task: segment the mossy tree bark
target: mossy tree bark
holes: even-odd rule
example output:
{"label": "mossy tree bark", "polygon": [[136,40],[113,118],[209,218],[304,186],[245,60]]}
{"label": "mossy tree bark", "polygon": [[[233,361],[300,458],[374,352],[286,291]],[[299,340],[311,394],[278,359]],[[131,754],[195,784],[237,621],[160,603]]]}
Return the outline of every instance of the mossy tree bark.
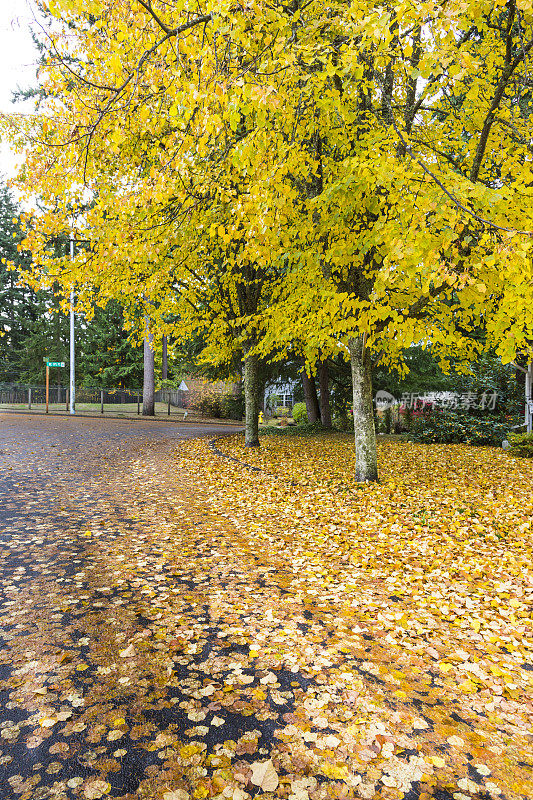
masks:
{"label": "mossy tree bark", "polygon": [[155,416],[155,400],[154,396],[155,390],[155,364],[153,344],[153,337],[149,331],[148,324],[146,324],[144,343],[144,362],[143,385],[143,408],[142,412],[143,416]]}
{"label": "mossy tree bark", "polygon": [[332,427],[329,384],[329,372],[326,360],[318,362],[317,371],[319,381],[320,397],[320,414],[322,426],[327,429],[331,429]]}
{"label": "mossy tree bark", "polygon": [[247,353],[244,359],[244,384],[245,406],[245,447],[259,447],[258,426],[258,421],[261,402],[261,393],[260,364],[258,356]]}
{"label": "mossy tree bark", "polygon": [[362,338],[349,339],[353,392],[353,410],[356,460],[355,477],[357,482],[378,481],[377,451],[373,409],[371,360],[369,351],[365,348]]}
{"label": "mossy tree bark", "polygon": [[308,375],[305,363],[304,364],[302,374],[302,379],[304,396],[308,420],[311,424],[317,422],[320,418],[320,412],[315,382],[314,377]]}

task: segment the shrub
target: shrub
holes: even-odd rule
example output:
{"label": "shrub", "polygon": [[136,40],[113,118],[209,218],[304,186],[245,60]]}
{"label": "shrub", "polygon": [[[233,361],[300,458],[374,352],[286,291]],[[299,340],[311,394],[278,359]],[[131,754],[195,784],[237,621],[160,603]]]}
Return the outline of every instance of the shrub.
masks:
{"label": "shrub", "polygon": [[244,401],[244,397],[242,391],[238,394],[233,394],[231,393],[223,396],[220,401],[221,409],[221,413],[224,418],[237,420],[241,420],[243,417],[245,412]]}
{"label": "shrub", "polygon": [[222,415],[221,399],[220,395],[214,392],[204,394],[196,401],[192,407],[193,409],[203,416],[214,418],[220,418]]}
{"label": "shrub", "polygon": [[275,415],[279,402],[279,398],[276,393],[272,393],[267,397],[266,404],[267,410],[271,415]]}
{"label": "shrub", "polygon": [[294,420],[297,424],[302,423],[308,423],[308,417],[305,403],[299,402],[294,405],[292,411],[292,416]]}
{"label": "shrub", "polygon": [[509,450],[510,455],[527,458],[533,458],[533,433],[526,433],[518,434],[510,434],[508,438],[511,446]]}
{"label": "shrub", "polygon": [[348,431],[353,430],[353,424],[352,419],[345,415],[337,415],[332,417],[332,424],[334,429],[340,431]]}
{"label": "shrub", "polygon": [[283,422],[288,423],[284,420],[279,422],[281,427],[275,426],[261,428],[260,431],[261,436],[297,436],[316,435],[324,432],[320,422],[312,423],[301,423],[297,425],[292,425],[287,424],[283,425]]}
{"label": "shrub", "polygon": [[473,445],[500,445],[507,436],[511,423],[495,416],[478,416],[465,409],[450,410],[438,408],[433,408],[415,418],[413,425],[413,438],[418,441],[428,443],[465,443]]}

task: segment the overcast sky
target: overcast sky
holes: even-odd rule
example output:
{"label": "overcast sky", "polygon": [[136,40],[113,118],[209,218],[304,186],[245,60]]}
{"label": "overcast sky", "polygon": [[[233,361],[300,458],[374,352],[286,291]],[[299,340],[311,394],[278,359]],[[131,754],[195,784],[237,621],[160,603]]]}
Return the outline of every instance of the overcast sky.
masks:
{"label": "overcast sky", "polygon": [[[37,56],[31,37],[31,28],[33,21],[30,0],[0,0],[0,113],[10,113],[15,110],[22,111],[22,107],[15,108],[11,102],[12,92],[19,88],[28,88],[35,85],[36,80],[35,76]],[[15,172],[15,158],[4,143],[0,143],[0,174],[10,178]]]}

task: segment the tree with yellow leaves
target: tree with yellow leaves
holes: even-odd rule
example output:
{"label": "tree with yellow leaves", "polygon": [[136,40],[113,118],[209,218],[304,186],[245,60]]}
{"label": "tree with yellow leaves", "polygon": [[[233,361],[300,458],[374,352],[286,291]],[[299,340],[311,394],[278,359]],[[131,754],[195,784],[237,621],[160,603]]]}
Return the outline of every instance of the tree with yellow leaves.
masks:
{"label": "tree with yellow leaves", "polygon": [[[532,164],[529,123],[532,84],[529,57],[533,47],[533,14],[530,0],[394,3],[294,1],[201,4],[144,0],[55,0],[47,5],[56,22],[50,35],[45,81],[49,99],[38,118],[18,126],[17,135],[30,144],[22,186],[41,196],[47,210],[34,220],[28,237],[39,279],[58,279],[66,289],[75,281],[80,289],[80,303],[95,290],[151,315],[155,323],[188,305],[190,327],[205,325],[213,347],[246,341],[251,359],[296,341],[305,341],[308,360],[342,351],[352,364],[357,478],[362,481],[378,479],[372,408],[372,362],[396,363],[410,342],[429,342],[443,354],[474,351],[467,331],[481,323],[504,361],[530,351],[533,329],[531,296]],[[76,207],[91,198],[91,205],[77,221],[93,246],[74,266],[46,257],[46,237],[69,226]],[[232,298],[240,287],[256,287],[257,270],[268,277],[253,309],[235,305],[230,324],[221,309],[217,283]]]}

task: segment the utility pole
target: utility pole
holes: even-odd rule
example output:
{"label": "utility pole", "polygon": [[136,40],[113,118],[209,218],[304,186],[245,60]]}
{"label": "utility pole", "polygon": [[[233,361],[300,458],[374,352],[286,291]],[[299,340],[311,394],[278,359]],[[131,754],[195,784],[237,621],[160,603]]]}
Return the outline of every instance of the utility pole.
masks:
{"label": "utility pole", "polygon": [[[75,414],[75,352],[74,329],[74,284],[73,284],[70,295],[70,388],[69,396],[70,398],[70,414]],[[71,232],[70,241],[70,252],[71,262],[74,258],[74,238]]]}

